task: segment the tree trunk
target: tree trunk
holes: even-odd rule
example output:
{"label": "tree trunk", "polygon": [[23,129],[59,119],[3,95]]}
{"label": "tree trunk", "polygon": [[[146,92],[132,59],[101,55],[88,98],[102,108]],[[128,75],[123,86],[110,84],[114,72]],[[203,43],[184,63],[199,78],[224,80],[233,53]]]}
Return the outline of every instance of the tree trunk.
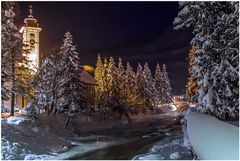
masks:
{"label": "tree trunk", "polygon": [[67,120],[66,120],[64,128],[67,129],[67,128],[70,118],[69,114],[67,117]]}
{"label": "tree trunk", "polygon": [[24,108],[24,102],[25,104],[24,99],[24,95],[22,95],[22,108]]}
{"label": "tree trunk", "polygon": [[15,98],[15,94],[13,90],[11,93],[11,105],[10,116],[14,116],[14,107],[15,103],[14,105]]}
{"label": "tree trunk", "polygon": [[12,82],[11,97],[11,105],[10,116],[14,116],[14,112],[15,100],[15,63],[13,59],[14,59],[12,54],[12,65],[11,63],[12,67]]}

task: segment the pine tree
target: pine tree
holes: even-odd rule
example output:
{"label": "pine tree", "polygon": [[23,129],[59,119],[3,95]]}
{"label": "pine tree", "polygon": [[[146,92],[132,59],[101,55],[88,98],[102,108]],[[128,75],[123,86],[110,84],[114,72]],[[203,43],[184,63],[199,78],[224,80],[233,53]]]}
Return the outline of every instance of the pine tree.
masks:
{"label": "pine tree", "polygon": [[[236,50],[238,40],[239,42],[237,29],[238,23],[238,3],[226,2],[185,2],[181,4],[182,8],[174,22],[176,29],[188,28],[192,28],[195,35],[194,39],[192,40],[192,44],[196,46],[196,51],[192,69],[193,77],[197,79],[197,83],[199,87],[198,92],[198,104],[202,112],[210,113],[220,118],[224,114],[229,114],[234,117],[233,113],[239,110],[237,98],[238,96],[237,92],[235,92],[234,99],[229,99],[229,96],[223,96],[230,91],[239,91],[238,90],[238,76],[231,73],[238,73],[239,69],[234,67],[238,66],[238,49]],[[225,81],[226,76],[227,78],[234,77],[233,81]],[[220,73],[224,73],[224,70],[226,74],[222,77]],[[226,71],[227,68],[231,70],[231,72]],[[233,53],[231,54],[224,54],[226,53]]]}
{"label": "pine tree", "polygon": [[102,83],[103,87],[103,92],[102,90],[100,98],[101,100],[101,106],[105,107],[108,103],[109,101],[108,102],[109,98],[108,83],[107,75],[108,71],[107,68],[108,70],[108,62],[106,58],[106,57],[104,58],[103,71],[102,70],[103,74],[102,78],[103,84]]}
{"label": "pine tree", "polygon": [[51,70],[52,72],[53,67],[51,64],[50,60],[47,58],[46,58],[41,65],[37,72],[34,76],[32,83],[35,89],[34,95],[34,99],[32,104],[31,105],[35,106],[39,109],[44,109],[49,111],[50,105],[53,98],[52,93],[52,84],[51,79],[53,76]]}
{"label": "pine tree", "polygon": [[144,80],[144,89],[143,93],[144,91],[145,101],[147,102],[145,102],[148,107],[151,107],[153,104],[155,100],[154,99],[156,95],[156,91],[154,83],[154,78],[153,80],[152,74],[148,66],[148,63],[145,63],[144,68],[143,74]]}
{"label": "pine tree", "polygon": [[136,97],[137,95],[136,104],[141,104],[141,105],[143,104],[145,100],[144,89],[144,79],[142,67],[140,63],[138,63],[138,65],[136,75],[136,82],[134,90],[136,91]]}
{"label": "pine tree", "polygon": [[115,61],[114,61],[113,57],[110,57],[108,66],[107,71],[107,83],[108,81],[107,86],[108,96],[109,100],[108,100],[110,104],[116,104],[116,101],[118,104],[117,95],[117,69],[115,65]]}
{"label": "pine tree", "polygon": [[238,74],[239,70],[239,39],[238,29],[239,25],[239,6],[238,2],[230,3],[230,12],[228,14],[224,14],[220,17],[218,17],[218,22],[215,28],[214,35],[212,36],[215,46],[214,46],[216,53],[219,57],[219,61],[215,67],[213,71],[213,76],[214,74],[213,81],[214,86],[216,89],[215,94],[217,98],[215,101],[218,108],[216,110],[218,115],[226,115],[226,117],[235,117],[235,115],[239,110],[239,100],[238,102],[239,94],[239,86],[238,81],[239,83],[239,78]]}
{"label": "pine tree", "polygon": [[2,3],[2,24],[1,33],[2,31],[1,40],[2,41],[1,48],[1,53],[2,65],[1,63],[2,70],[1,75],[2,73],[2,78],[3,78],[1,82],[2,88],[1,87],[2,97],[2,101],[7,100],[11,94],[11,111],[10,113],[12,117],[14,115],[15,97],[17,92],[24,92],[25,95],[27,91],[27,87],[26,82],[23,82],[24,79],[30,77],[29,73],[30,69],[28,67],[29,61],[26,56],[27,55],[29,51],[28,47],[24,47],[27,48],[23,50],[23,45],[21,40],[17,32],[18,32],[17,28],[14,23],[14,18],[16,15],[13,10],[14,10],[15,4],[14,2],[4,2],[6,3]]}
{"label": "pine tree", "polygon": [[124,76],[125,72],[124,67],[122,63],[122,59],[120,58],[119,57],[117,72],[117,86],[118,84],[117,89],[117,99],[120,104],[123,104],[126,98],[124,87],[125,86],[124,81]]}
{"label": "pine tree", "polygon": [[124,85],[125,93],[124,91],[126,98],[126,104],[134,104],[136,98],[136,94],[135,91],[131,90],[132,88],[133,90],[136,85],[136,78],[135,73],[134,73],[132,68],[129,62],[127,62],[127,65],[125,73]]}
{"label": "pine tree", "polygon": [[156,69],[155,71],[154,82],[156,90],[156,104],[160,104],[162,100],[161,97],[162,99],[162,93],[163,95],[162,90],[163,90],[162,87],[163,83],[162,82],[162,75],[159,63],[157,63]]}
{"label": "pine tree", "polygon": [[189,53],[188,58],[189,65],[188,72],[188,81],[186,87],[186,93],[187,99],[188,97],[191,101],[195,102],[196,101],[197,89],[197,83],[195,78],[193,77],[192,72],[192,67],[194,59],[195,51],[196,50],[195,47],[196,46],[192,46],[192,48]]}
{"label": "pine tree", "polygon": [[32,101],[31,106],[37,106],[34,108],[42,109],[46,109],[44,110],[48,111],[49,116],[51,112],[54,111],[56,112],[57,106],[58,94],[59,80],[62,75],[60,67],[60,58],[59,51],[55,49],[52,49],[49,54],[49,58],[45,58],[43,62],[32,79],[31,84],[34,88],[34,97]]}
{"label": "pine tree", "polygon": [[104,88],[103,82],[104,80],[103,81],[104,77],[104,66],[103,66],[100,54],[98,54],[96,67],[95,72],[95,79],[97,80],[98,84],[99,85],[95,88],[96,90],[96,103],[99,105],[101,101],[101,96],[104,90],[103,88]]}
{"label": "pine tree", "polygon": [[172,92],[172,90],[170,82],[167,71],[166,70],[166,66],[167,65],[163,64],[162,75],[163,80],[162,82],[163,86],[162,84],[163,90],[162,89],[163,95],[163,97],[162,102],[165,103],[172,103],[173,99]]}
{"label": "pine tree", "polygon": [[58,104],[58,111],[61,112],[66,112],[68,113],[68,117],[66,121],[65,128],[67,127],[70,117],[74,113],[80,112],[81,111],[85,109],[86,100],[85,95],[87,94],[86,91],[86,85],[81,81],[81,77],[80,75],[83,69],[82,68],[80,64],[80,58],[79,53],[76,52],[76,47],[73,43],[72,35],[68,32],[66,33],[65,34],[65,39],[63,40],[63,44],[60,49],[60,54],[62,55],[62,59],[60,61],[60,67],[62,74],[62,75],[59,80],[59,88],[58,92],[59,97]]}

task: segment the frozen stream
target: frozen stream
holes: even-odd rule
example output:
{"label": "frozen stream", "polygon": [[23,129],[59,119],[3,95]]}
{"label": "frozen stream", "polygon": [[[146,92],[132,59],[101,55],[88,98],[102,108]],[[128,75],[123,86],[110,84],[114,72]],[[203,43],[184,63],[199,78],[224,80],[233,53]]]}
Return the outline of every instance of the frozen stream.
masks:
{"label": "frozen stream", "polygon": [[139,160],[152,160],[150,159],[158,160],[165,159],[169,160],[174,159],[192,159],[192,153],[182,146],[182,142],[181,135],[176,131],[171,132],[172,128],[167,128],[169,129],[164,129],[144,135],[140,137],[124,139],[120,139],[113,141],[102,141],[89,144],[85,144],[77,146],[73,148],[66,152],[59,155],[53,159],[63,159],[86,160],[130,160],[134,159]]}

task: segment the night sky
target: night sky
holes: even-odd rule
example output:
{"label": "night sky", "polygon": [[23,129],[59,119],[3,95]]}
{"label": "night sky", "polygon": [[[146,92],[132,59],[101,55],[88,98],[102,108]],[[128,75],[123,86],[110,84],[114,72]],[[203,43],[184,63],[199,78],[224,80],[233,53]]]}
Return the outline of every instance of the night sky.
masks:
{"label": "night sky", "polygon": [[147,61],[153,73],[157,62],[161,64],[166,64],[169,75],[171,81],[174,94],[184,94],[187,77],[187,54],[190,48],[190,42],[193,35],[188,31],[174,31],[172,23],[179,10],[178,6],[178,2],[29,2],[19,2],[21,13],[21,17],[17,21],[17,26],[20,28],[24,18],[28,16],[28,7],[30,3],[33,7],[33,15],[38,21],[42,30],[40,34],[40,52],[46,57],[50,49],[61,45],[66,31],[70,31],[73,36],[78,51],[81,55],[82,64],[87,64],[95,66],[97,53],[100,53],[102,57],[106,57],[113,56],[116,60],[121,56],[125,64],[128,60],[135,70],[138,62],[144,65],[144,62]]}

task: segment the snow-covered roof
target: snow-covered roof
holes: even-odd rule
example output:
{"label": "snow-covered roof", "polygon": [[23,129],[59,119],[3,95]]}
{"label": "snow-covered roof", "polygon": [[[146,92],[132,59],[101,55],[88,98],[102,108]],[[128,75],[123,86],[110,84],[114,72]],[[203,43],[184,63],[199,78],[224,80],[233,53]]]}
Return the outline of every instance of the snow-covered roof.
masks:
{"label": "snow-covered roof", "polygon": [[94,85],[98,85],[97,82],[87,71],[83,70],[81,74],[81,79],[84,83]]}

